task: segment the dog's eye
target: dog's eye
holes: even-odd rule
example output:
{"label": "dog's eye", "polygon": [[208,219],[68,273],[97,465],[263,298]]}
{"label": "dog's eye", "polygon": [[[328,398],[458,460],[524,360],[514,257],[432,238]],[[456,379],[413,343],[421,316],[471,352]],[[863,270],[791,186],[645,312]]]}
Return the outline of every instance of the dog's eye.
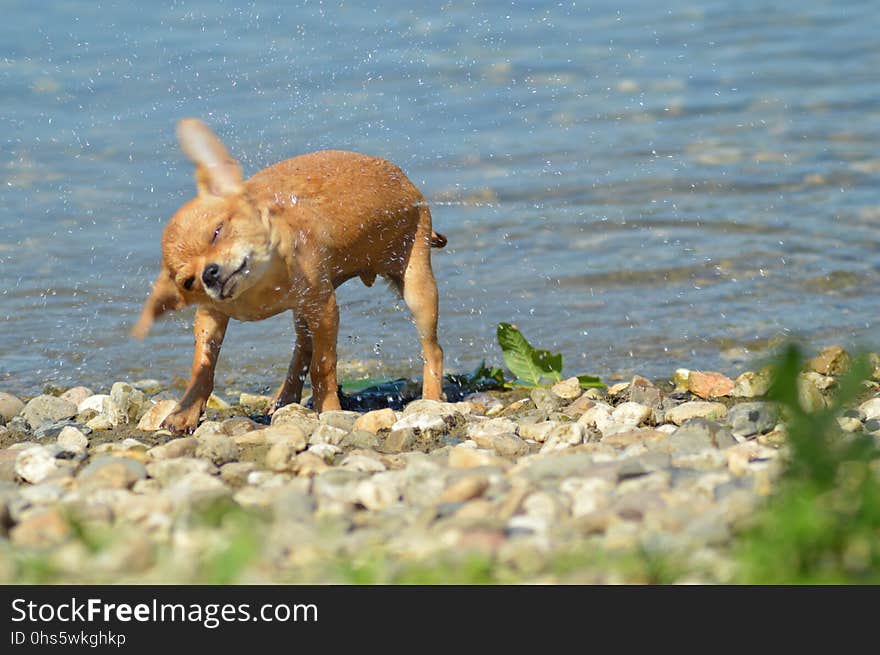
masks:
{"label": "dog's eye", "polygon": [[221,224],[217,226],[213,234],[213,236],[211,242],[212,244],[215,243],[219,236],[221,232],[223,226],[222,222]]}
{"label": "dog's eye", "polygon": [[195,276],[191,276],[185,280],[183,284],[183,287],[187,290],[191,290],[195,281]]}

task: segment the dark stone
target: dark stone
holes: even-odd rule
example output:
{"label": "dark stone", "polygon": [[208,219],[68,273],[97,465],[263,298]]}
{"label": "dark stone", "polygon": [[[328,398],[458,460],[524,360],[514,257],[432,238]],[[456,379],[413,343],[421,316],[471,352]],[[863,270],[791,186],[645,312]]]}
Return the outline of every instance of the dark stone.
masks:
{"label": "dark stone", "polygon": [[763,434],[772,430],[778,422],[778,410],[774,404],[765,402],[749,402],[736,405],[729,409],[725,422],[730,426],[733,433],[745,437],[759,434]]}
{"label": "dark stone", "polygon": [[92,429],[71,419],[66,419],[58,422],[44,424],[34,431],[34,437],[38,439],[56,439],[60,433],[65,427],[70,426],[75,427],[85,435],[91,434]]}

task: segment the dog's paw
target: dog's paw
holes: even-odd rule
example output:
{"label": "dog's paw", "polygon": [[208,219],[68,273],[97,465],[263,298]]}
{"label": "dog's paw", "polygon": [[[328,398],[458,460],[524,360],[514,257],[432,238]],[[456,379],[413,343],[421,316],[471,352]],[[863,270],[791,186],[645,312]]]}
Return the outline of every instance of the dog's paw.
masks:
{"label": "dog's paw", "polygon": [[191,434],[197,426],[201,411],[197,406],[185,409],[176,409],[165,418],[160,426],[174,433]]}

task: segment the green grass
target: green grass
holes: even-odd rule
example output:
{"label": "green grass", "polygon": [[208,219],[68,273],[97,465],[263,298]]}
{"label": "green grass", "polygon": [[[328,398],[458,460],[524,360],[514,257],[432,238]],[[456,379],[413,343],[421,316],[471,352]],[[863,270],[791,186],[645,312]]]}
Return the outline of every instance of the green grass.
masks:
{"label": "green grass", "polygon": [[796,383],[804,361],[799,347],[789,345],[774,366],[774,379],[769,396],[781,405],[785,414],[792,454],[778,491],[756,517],[754,525],[742,535],[735,549],[739,565],[738,582],[756,584],[880,584],[880,482],[878,478],[878,448],[871,437],[860,433],[848,434],[840,430],[835,417],[863,391],[862,381],[870,377],[868,357],[856,357],[849,372],[840,378],[835,396],[827,409],[811,413],[804,411],[798,401]]}

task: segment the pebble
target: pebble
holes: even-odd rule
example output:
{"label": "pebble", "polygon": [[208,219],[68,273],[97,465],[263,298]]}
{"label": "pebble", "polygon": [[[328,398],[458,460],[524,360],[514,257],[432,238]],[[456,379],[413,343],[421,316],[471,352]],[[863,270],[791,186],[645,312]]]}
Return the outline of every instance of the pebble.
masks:
{"label": "pebble", "polygon": [[59,396],[61,399],[69,401],[78,406],[82,401],[95,394],[93,391],[87,387],[81,386],[76,386],[65,391]]}
{"label": "pebble", "polygon": [[435,433],[446,432],[447,425],[442,415],[434,413],[411,412],[405,414],[390,427],[391,431],[412,430],[417,430],[421,432]]}
{"label": "pebble", "polygon": [[652,414],[652,408],[636,402],[629,401],[617,406],[611,413],[611,417],[614,422],[626,426],[630,426],[634,427],[639,425],[650,418]]}
{"label": "pebble", "polygon": [[467,436],[472,439],[476,437],[487,437],[494,434],[516,433],[518,429],[518,423],[508,418],[498,418],[493,418],[469,424],[466,431]]}
{"label": "pebble", "polygon": [[664,394],[649,380],[640,376],[634,376],[628,388],[628,393],[629,401],[635,403],[648,406],[653,410],[662,410],[664,407]]}
{"label": "pebble", "polygon": [[398,502],[402,496],[398,478],[395,474],[379,473],[357,483],[354,494],[355,500],[369,510],[374,511],[381,511]]}
{"label": "pebble", "polygon": [[473,440],[481,447],[493,450],[502,457],[515,458],[528,453],[530,449],[528,444],[522,439],[516,435],[511,433],[502,433],[498,434],[492,434],[479,438]]}
{"label": "pebble", "polygon": [[160,430],[163,420],[174,410],[177,405],[177,401],[171,400],[161,400],[150,405],[137,424],[137,429],[148,432]]}
{"label": "pebble", "polygon": [[771,374],[768,368],[758,372],[750,371],[746,371],[741,374],[735,379],[733,388],[730,394],[732,397],[745,398],[752,398],[765,396],[769,390],[771,382]]}
{"label": "pebble", "polygon": [[376,434],[382,431],[391,429],[394,424],[397,420],[397,415],[390,407],[378,410],[374,410],[359,416],[352,426],[352,431],[363,430]]}
{"label": "pebble", "polygon": [[163,389],[162,383],[155,379],[149,378],[141,379],[131,382],[132,386],[148,395],[152,395],[160,393]]}
{"label": "pebble", "polygon": [[702,418],[694,418],[686,421],[663,442],[671,451],[680,454],[695,452],[699,452],[708,448],[727,448],[738,443],[731,433],[721,425],[713,421]]}
{"label": "pebble", "polygon": [[[241,436],[239,443],[249,443],[253,444],[266,443],[271,446],[281,443],[288,445],[296,452],[304,450],[307,448],[309,441],[307,434],[296,424],[292,423],[285,423],[278,425],[273,425],[267,428],[261,430],[248,432]],[[254,438],[258,435],[262,438],[259,441]],[[248,436],[248,440],[243,438]]]}
{"label": "pebble", "polygon": [[728,411],[725,422],[731,427],[731,431],[736,435],[744,437],[767,433],[774,428],[778,421],[778,412],[774,404],[763,402],[748,402],[736,405]]}
{"label": "pebble", "polygon": [[823,379],[821,375],[811,372],[812,376],[805,373],[798,376],[797,384],[798,394],[798,399],[802,409],[806,412],[811,413],[825,409],[827,403],[821,391],[816,385],[817,377]]}
{"label": "pebble", "polygon": [[452,448],[449,453],[448,460],[449,467],[462,469],[469,468],[474,468],[486,466],[496,466],[505,468],[509,466],[507,460],[500,458],[491,451],[485,449],[471,448],[462,445]]}
{"label": "pebble", "polygon": [[309,445],[322,444],[339,445],[348,433],[344,430],[325,424],[320,424],[311,434],[308,441]]}
{"label": "pebble", "polygon": [[232,486],[241,486],[247,483],[248,475],[258,469],[257,464],[253,462],[231,462],[224,465],[220,468],[220,476],[223,481]]}
{"label": "pebble", "polygon": [[546,453],[565,449],[583,443],[586,432],[584,426],[579,423],[560,423],[547,434],[542,446],[539,452]]}
{"label": "pebble", "polygon": [[376,433],[364,430],[354,430],[344,437],[340,445],[344,448],[358,448],[372,450],[377,450],[380,445],[380,439]]}
{"label": "pebble", "polygon": [[9,421],[14,417],[20,414],[25,407],[25,403],[15,396],[5,392],[0,392],[0,419],[3,419],[0,422],[5,423]]}
{"label": "pebble", "polygon": [[281,424],[293,420],[299,420],[304,419],[317,422],[317,415],[314,411],[296,403],[291,403],[278,409],[272,414],[271,424]]}
{"label": "pebble", "polygon": [[690,401],[681,404],[667,411],[665,417],[669,422],[679,425],[690,419],[699,418],[706,418],[715,420],[722,419],[727,415],[727,407],[722,403],[702,401]]}
{"label": "pebble", "polygon": [[84,454],[88,447],[89,441],[87,436],[78,428],[71,426],[64,426],[61,430],[57,438],[58,445],[67,451],[79,454]]}
{"label": "pebble", "polygon": [[71,533],[71,527],[64,517],[60,508],[53,507],[28,516],[12,528],[9,535],[11,542],[16,545],[34,548],[47,548],[67,539]]}
{"label": "pebble", "polygon": [[551,392],[556,396],[564,400],[572,401],[580,397],[583,392],[581,388],[580,383],[577,377],[572,377],[555,383],[551,388]]}
{"label": "pebble", "polygon": [[221,433],[233,437],[240,436],[247,433],[262,427],[261,425],[246,417],[232,417],[221,422]]}
{"label": "pebble", "polygon": [[540,422],[523,424],[519,426],[519,435],[524,439],[530,439],[542,444],[546,440],[548,433],[563,423],[556,421],[544,421]]}
{"label": "pebble", "polygon": [[581,416],[586,411],[594,406],[595,406],[597,398],[594,398],[591,394],[599,390],[596,389],[589,389],[573,402],[564,408],[564,412],[568,415],[576,418]]}
{"label": "pebble", "polygon": [[221,466],[238,460],[240,453],[239,447],[232,437],[222,434],[209,434],[202,438],[197,440],[198,444],[195,453],[196,457],[208,459],[216,466]]}
{"label": "pebble", "polygon": [[108,430],[116,427],[124,422],[122,412],[110,396],[106,394],[96,394],[84,400],[77,408],[77,422],[84,422],[90,428],[94,430]]}
{"label": "pebble", "polygon": [[243,392],[239,396],[239,405],[248,412],[264,412],[267,408],[271,399],[269,396]]}
{"label": "pebble", "polygon": [[137,460],[112,456],[101,456],[95,458],[78,473],[77,479],[82,487],[92,489],[100,488],[123,489],[130,489],[138,480],[146,478],[147,470],[143,464]]}
{"label": "pebble", "polygon": [[718,398],[730,395],[734,387],[734,381],[728,377],[718,372],[690,371],[687,377],[687,390],[702,399]]}
{"label": "pebble", "polygon": [[46,423],[50,423],[75,417],[77,413],[77,406],[68,400],[44,394],[37,396],[26,403],[21,412],[31,429],[35,429]]}
{"label": "pebble", "polygon": [[530,392],[530,398],[538,410],[548,413],[554,412],[558,410],[566,404],[566,399],[559,396],[550,390],[538,387],[534,389]]}
{"label": "pebble", "polygon": [[468,475],[458,479],[444,489],[435,502],[438,504],[464,502],[481,496],[489,488],[489,481],[487,477],[483,475]]}
{"label": "pebble", "polygon": [[292,463],[291,469],[296,475],[310,477],[317,475],[330,468],[323,458],[309,451],[297,454]]}
{"label": "pebble", "polygon": [[35,484],[41,482],[50,476],[65,468],[70,468],[67,461],[56,458],[58,451],[50,447],[40,446],[35,446],[23,450],[17,454],[14,467],[15,473],[28,483]]}
{"label": "pebble", "polygon": [[319,422],[339,429],[347,433],[353,430],[356,422],[361,416],[359,412],[340,410],[322,412],[319,417]]}
{"label": "pebble", "polygon": [[375,473],[385,471],[387,467],[378,459],[369,456],[358,454],[351,454],[344,457],[339,463],[339,467],[369,473]]}
{"label": "pebble", "polygon": [[179,478],[194,472],[212,473],[216,472],[216,468],[211,462],[193,457],[184,456],[171,459],[164,459],[151,462],[146,465],[146,469],[150,477],[156,479],[164,486],[166,486]]}
{"label": "pebble", "polygon": [[137,423],[139,417],[147,410],[145,394],[128,383],[122,382],[117,382],[112,385],[110,393],[110,397],[113,401],[118,411],[118,416],[121,423]]}
{"label": "pebble", "polygon": [[191,471],[172,481],[166,488],[165,492],[172,502],[190,504],[197,503],[201,500],[207,500],[209,504],[219,495],[223,495],[229,491],[228,487],[219,477],[200,471]]}
{"label": "pebble", "polygon": [[206,408],[211,409],[225,410],[231,407],[230,403],[229,403],[215,393],[211,393],[209,397],[206,404]]}
{"label": "pebble", "polygon": [[199,442],[196,438],[191,436],[173,439],[161,445],[154,447],[147,452],[149,458],[158,460],[185,457],[191,457],[195,455]]}
{"label": "pebble", "polygon": [[880,397],[874,397],[860,404],[858,408],[864,415],[866,420],[880,419]]}
{"label": "pebble", "polygon": [[420,413],[435,414],[451,420],[456,420],[460,417],[470,413],[471,406],[468,402],[454,403],[450,403],[432,400],[419,399],[408,404],[403,411],[403,415],[407,415],[413,413]]}
{"label": "pebble", "polygon": [[415,433],[412,429],[401,429],[392,431],[384,436],[380,443],[380,449],[385,452],[396,453],[404,452],[413,448],[418,440]]}
{"label": "pebble", "polygon": [[477,392],[479,393],[470,394],[463,399],[471,406],[473,413],[480,414],[487,416],[493,416],[501,412],[505,407],[504,403],[489,393],[485,392]]}
{"label": "pebble", "polygon": [[297,448],[290,444],[282,441],[272,444],[266,453],[264,465],[270,470],[275,471],[295,471],[294,463],[298,452]]}
{"label": "pebble", "polygon": [[831,345],[821,350],[817,356],[810,360],[808,364],[811,370],[824,375],[838,376],[846,372],[849,368],[851,363],[851,359],[848,353],[839,345]]}
{"label": "pebble", "polygon": [[584,412],[576,422],[581,425],[594,428],[603,434],[612,427],[615,423],[612,417],[612,407],[604,403],[595,403],[594,406]]}

